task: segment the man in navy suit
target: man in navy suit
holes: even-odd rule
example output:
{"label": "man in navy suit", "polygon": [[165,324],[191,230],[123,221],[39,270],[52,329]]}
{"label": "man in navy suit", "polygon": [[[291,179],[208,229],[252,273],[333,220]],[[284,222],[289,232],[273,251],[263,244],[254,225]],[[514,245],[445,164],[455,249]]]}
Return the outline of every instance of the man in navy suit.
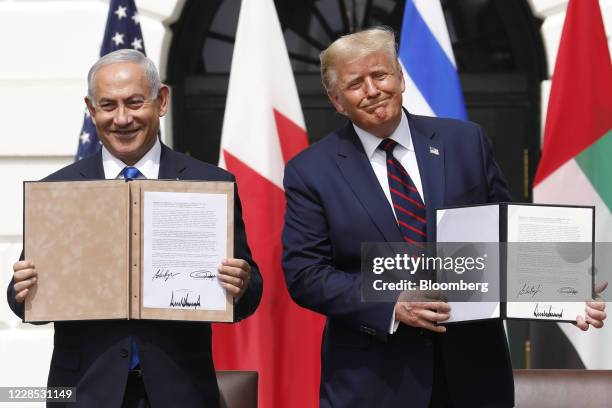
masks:
{"label": "man in navy suit", "polygon": [[[394,33],[384,29],[371,29],[339,38],[321,53],[321,73],[329,98],[338,112],[347,116],[350,122],[300,154],[286,165],[284,183],[287,205],[283,241],[283,264],[287,285],[292,297],[298,304],[327,316],[322,346],[321,407],[512,407],[514,398],[512,372],[503,326],[499,320],[446,327],[435,324],[449,319],[450,307],[444,301],[382,303],[362,301],[361,244],[367,242],[404,242],[423,236],[421,241],[435,242],[435,211],[437,207],[509,201],[508,189],[481,128],[474,123],[412,115],[402,109],[403,76],[397,59]],[[411,212],[416,224],[402,229],[398,211],[404,211],[403,205],[394,201],[391,176],[399,179],[387,168],[390,161],[409,175],[415,210]],[[596,304],[581,325],[600,326],[604,317],[602,305]],[[383,140],[393,140],[393,160],[388,157]],[[422,210],[422,216],[413,213],[417,210]]]}
{"label": "man in navy suit", "polygon": [[[48,382],[49,387],[76,387],[76,403],[66,404],[71,407],[219,407],[219,397],[212,357],[210,324],[193,322],[140,320],[110,321],[55,322],[54,347]],[[98,153],[68,166],[49,176],[45,180],[83,180],[123,178],[126,166],[137,168],[138,173],[132,178],[225,181],[236,181],[231,174],[221,169],[176,152],[161,144],[157,136],[160,118],[166,114],[170,89],[161,83],[157,69],[151,61],[138,51],[126,49],[103,56],[91,69],[88,76],[89,91],[85,101],[103,145]],[[234,229],[234,258],[225,260],[219,266],[217,276],[224,287],[235,297],[235,320],[245,319],[257,309],[262,293],[262,278],[248,248],[239,199],[236,194]],[[14,266],[14,274],[7,291],[8,304],[15,313],[23,318],[23,302],[38,279],[35,263],[22,257]]]}

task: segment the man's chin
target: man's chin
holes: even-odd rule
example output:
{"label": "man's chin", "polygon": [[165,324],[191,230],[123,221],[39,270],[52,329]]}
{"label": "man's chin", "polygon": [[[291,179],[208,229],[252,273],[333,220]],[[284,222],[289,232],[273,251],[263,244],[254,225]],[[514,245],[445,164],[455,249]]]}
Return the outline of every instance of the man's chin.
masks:
{"label": "man's chin", "polygon": [[117,140],[113,140],[113,143],[109,143],[103,142],[104,145],[109,152],[115,157],[127,164],[129,164],[128,161],[129,161],[138,154],[139,148],[136,143],[118,143]]}
{"label": "man's chin", "polygon": [[373,124],[378,125],[382,125],[392,120],[392,116],[388,109],[382,107],[373,111],[368,114],[368,121]]}
{"label": "man's chin", "polygon": [[140,158],[133,152],[130,152],[126,153],[119,153],[116,157],[121,160],[121,161],[127,165],[131,166],[135,164]]}

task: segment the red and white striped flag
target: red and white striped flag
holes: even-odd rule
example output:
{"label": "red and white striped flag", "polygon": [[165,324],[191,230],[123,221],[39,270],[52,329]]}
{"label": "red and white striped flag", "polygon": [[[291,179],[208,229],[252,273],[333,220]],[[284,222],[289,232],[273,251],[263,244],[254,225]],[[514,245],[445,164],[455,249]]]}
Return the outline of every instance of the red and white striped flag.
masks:
{"label": "red and white striped flag", "polygon": [[303,116],[287,51],[277,14],[272,0],[242,1],[235,42],[221,142],[220,165],[236,175],[249,243],[263,276],[264,288],[262,300],[256,313],[245,321],[234,325],[216,325],[214,329],[213,346],[216,369],[255,370],[259,372],[259,406],[264,408],[275,407],[317,407],[320,369],[320,346],[323,318],[296,305],[291,299],[286,288],[281,267],[281,236],[285,206],[282,182],[285,163],[308,145]]}

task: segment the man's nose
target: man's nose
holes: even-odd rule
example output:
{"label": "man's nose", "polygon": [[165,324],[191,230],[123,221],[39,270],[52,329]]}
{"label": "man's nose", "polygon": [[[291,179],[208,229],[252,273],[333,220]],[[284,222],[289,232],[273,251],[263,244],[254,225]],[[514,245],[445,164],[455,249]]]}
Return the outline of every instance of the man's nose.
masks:
{"label": "man's nose", "polygon": [[117,109],[116,115],[114,117],[114,121],[116,125],[121,126],[125,126],[131,123],[132,119],[132,115],[130,113],[129,109],[128,109],[123,105],[119,105]]}
{"label": "man's nose", "polygon": [[367,77],[364,82],[365,90],[368,97],[374,97],[378,96],[380,92],[375,83],[373,79],[369,77]]}

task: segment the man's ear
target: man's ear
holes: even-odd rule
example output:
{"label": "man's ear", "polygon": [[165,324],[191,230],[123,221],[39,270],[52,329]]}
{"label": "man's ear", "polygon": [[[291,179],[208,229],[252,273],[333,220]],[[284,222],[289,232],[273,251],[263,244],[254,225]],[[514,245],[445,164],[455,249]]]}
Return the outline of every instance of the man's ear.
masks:
{"label": "man's ear", "polygon": [[346,114],[346,113],[343,107],[340,102],[340,97],[337,93],[332,90],[328,90],[327,93],[328,97],[330,100],[332,104],[337,111],[337,112],[342,114]]}
{"label": "man's ear", "polygon": [[170,90],[168,86],[164,84],[162,84],[158,92],[157,101],[159,108],[159,116],[161,117],[165,115],[167,113]]}
{"label": "man's ear", "polygon": [[84,99],[87,109],[90,115],[91,119],[95,126],[96,121],[95,120],[95,115],[96,111],[94,106],[93,103],[89,97],[90,96],[86,96]]}
{"label": "man's ear", "polygon": [[398,73],[401,86],[401,92],[403,93],[405,90],[405,82],[403,72],[401,66],[401,65],[398,60]]}

